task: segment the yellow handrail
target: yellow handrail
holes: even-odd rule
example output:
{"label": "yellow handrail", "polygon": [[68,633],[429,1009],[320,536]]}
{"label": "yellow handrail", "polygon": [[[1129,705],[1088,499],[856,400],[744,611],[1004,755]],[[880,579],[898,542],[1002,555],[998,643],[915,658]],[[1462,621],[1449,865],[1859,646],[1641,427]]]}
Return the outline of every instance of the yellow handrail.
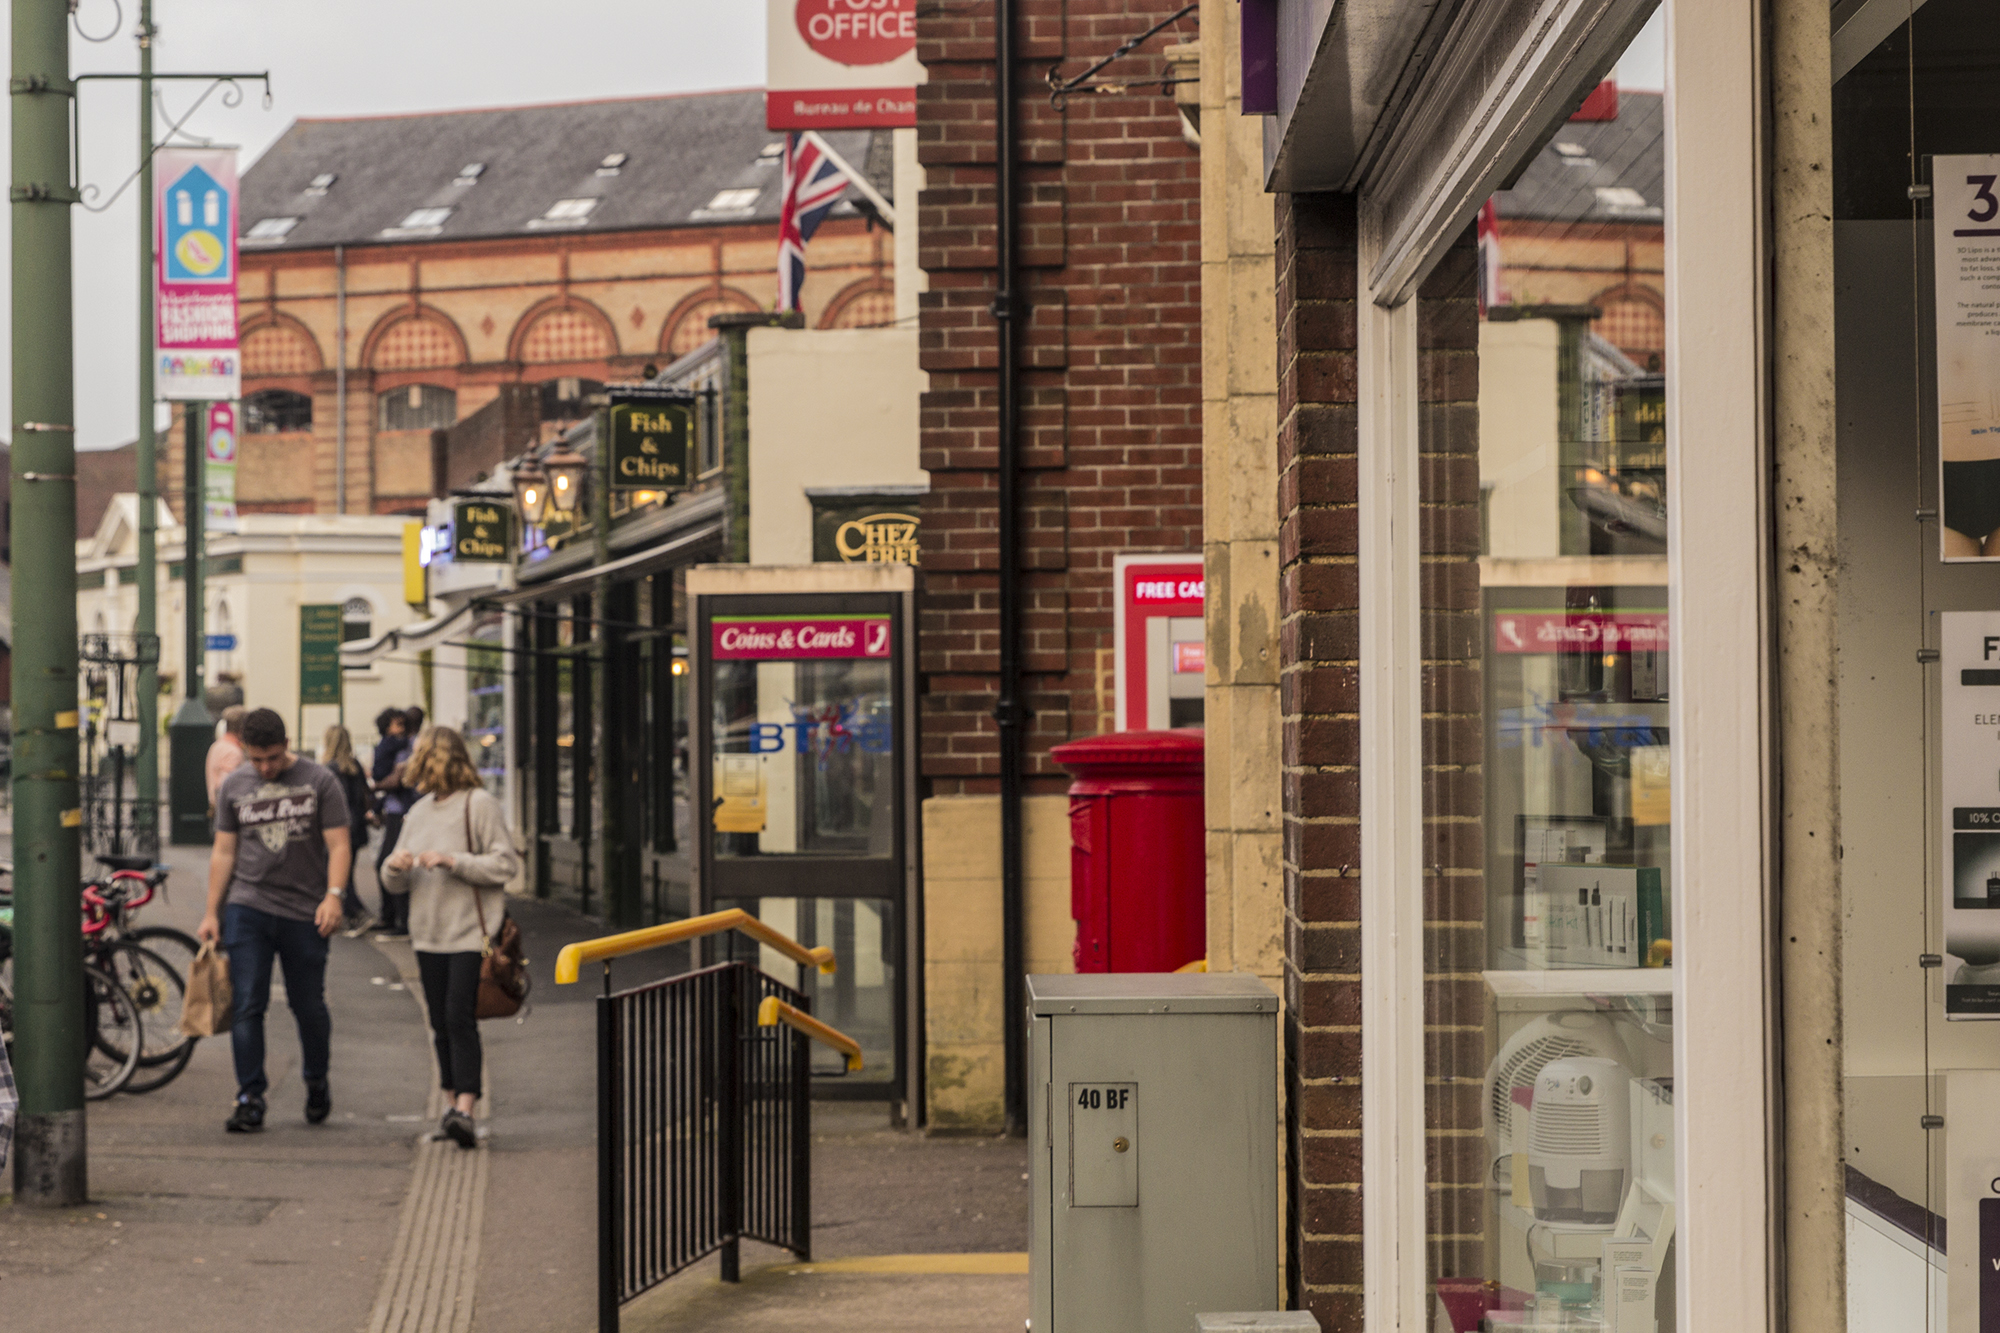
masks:
{"label": "yellow handrail", "polygon": [[861,1048],[853,1039],[773,996],[766,996],[759,1005],[758,1024],[761,1028],[783,1023],[845,1055],[849,1072],[860,1072],[863,1067]]}
{"label": "yellow handrail", "polygon": [[681,921],[572,943],[562,948],[556,961],[555,978],[557,984],[574,984],[584,963],[614,958],[734,929],[774,949],[803,966],[817,966],[822,973],[833,973],[837,967],[832,949],[822,946],[808,949],[742,909],[731,909]]}

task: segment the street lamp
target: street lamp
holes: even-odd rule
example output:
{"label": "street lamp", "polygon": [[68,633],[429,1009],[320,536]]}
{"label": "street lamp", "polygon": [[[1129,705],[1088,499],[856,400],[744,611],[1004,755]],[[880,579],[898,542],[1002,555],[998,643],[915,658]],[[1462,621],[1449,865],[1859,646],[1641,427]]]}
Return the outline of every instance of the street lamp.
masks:
{"label": "street lamp", "polygon": [[578,507],[583,482],[589,467],[589,460],[564,446],[543,460],[543,465],[548,477],[549,503],[557,512],[566,516],[574,513]]}
{"label": "street lamp", "polygon": [[539,465],[530,455],[513,469],[512,480],[517,508],[525,527],[538,527],[542,524],[549,497],[548,477]]}

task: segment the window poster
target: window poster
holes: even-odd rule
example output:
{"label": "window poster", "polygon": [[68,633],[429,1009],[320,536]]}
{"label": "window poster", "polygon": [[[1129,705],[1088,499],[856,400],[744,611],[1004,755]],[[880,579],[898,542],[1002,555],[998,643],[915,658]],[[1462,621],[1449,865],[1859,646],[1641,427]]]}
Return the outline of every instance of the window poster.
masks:
{"label": "window poster", "polygon": [[1944,955],[1948,1019],[2000,1019],[2000,612],[1949,612],[1941,615],[1941,777]]}
{"label": "window poster", "polygon": [[1933,158],[1935,306],[1942,556],[1947,561],[2000,559],[2000,183],[2000,155],[1941,155]]}

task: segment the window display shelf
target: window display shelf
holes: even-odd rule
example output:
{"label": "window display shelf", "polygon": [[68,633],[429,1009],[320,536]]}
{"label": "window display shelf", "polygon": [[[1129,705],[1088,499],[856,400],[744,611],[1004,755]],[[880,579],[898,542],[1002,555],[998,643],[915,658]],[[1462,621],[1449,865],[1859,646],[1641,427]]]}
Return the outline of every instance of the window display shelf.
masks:
{"label": "window display shelf", "polygon": [[1491,992],[1497,996],[1620,994],[1671,995],[1673,972],[1671,968],[1525,969],[1521,970],[1487,970],[1482,974]]}

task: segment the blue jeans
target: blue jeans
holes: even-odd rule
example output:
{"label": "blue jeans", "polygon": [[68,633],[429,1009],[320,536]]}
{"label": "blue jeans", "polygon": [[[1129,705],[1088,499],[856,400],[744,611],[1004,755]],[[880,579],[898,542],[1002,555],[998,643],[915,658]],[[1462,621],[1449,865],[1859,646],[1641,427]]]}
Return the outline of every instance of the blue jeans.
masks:
{"label": "blue jeans", "polygon": [[313,922],[281,917],[246,905],[230,904],[224,910],[222,945],[228,956],[234,1002],[232,1049],[240,1096],[262,1097],[266,1090],[264,1020],[268,1005],[274,956],[282,964],[288,1001],[298,1026],[304,1079],[308,1084],[326,1080],[330,1062],[331,1021],[323,990],[329,945]]}

